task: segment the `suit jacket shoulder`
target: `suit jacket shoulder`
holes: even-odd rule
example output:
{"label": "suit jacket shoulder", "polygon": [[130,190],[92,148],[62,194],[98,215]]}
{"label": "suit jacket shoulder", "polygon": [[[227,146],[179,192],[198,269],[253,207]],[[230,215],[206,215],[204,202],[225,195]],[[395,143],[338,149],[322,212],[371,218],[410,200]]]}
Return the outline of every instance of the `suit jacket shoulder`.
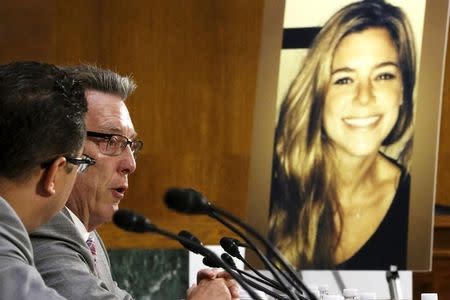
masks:
{"label": "suit jacket shoulder", "polygon": [[53,290],[47,287],[39,273],[36,269],[33,262],[33,253],[31,243],[26,230],[23,224],[11,206],[0,196],[0,299],[64,299]]}
{"label": "suit jacket shoulder", "polygon": [[71,299],[133,299],[130,295],[117,287],[117,285],[112,278],[109,263],[109,258],[105,249],[101,247],[102,243],[99,235],[95,232],[96,239],[98,243],[97,250],[97,262],[94,262],[92,255],[83,238],[78,231],[67,209],[65,208],[46,224],[30,235],[34,250],[34,257],[36,266],[44,279],[47,285],[55,289],[62,295]]}

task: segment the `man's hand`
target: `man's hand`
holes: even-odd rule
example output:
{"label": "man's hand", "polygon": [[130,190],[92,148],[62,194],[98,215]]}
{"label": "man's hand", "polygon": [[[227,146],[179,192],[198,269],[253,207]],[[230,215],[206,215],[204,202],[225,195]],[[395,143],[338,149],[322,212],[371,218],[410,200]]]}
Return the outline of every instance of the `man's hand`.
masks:
{"label": "man's hand", "polygon": [[239,290],[237,284],[230,274],[226,272],[219,269],[201,269],[197,274],[197,284],[188,289],[187,294],[187,299],[190,300],[217,299],[233,299],[231,300],[239,299]]}

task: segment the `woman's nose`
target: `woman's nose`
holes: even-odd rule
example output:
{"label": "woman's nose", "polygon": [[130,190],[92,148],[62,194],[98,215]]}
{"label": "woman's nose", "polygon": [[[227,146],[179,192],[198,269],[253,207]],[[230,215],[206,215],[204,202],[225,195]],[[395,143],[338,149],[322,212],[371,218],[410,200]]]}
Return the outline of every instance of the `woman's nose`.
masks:
{"label": "woman's nose", "polygon": [[372,83],[368,80],[363,80],[365,81],[361,81],[358,85],[358,89],[355,101],[356,101],[361,105],[366,105],[368,104],[375,99],[375,97],[373,91]]}

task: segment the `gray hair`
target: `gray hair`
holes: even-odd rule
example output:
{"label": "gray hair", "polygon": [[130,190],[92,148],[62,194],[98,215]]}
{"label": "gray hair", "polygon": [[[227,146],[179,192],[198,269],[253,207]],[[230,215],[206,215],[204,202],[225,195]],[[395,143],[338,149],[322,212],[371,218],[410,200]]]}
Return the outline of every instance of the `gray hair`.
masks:
{"label": "gray hair", "polygon": [[85,90],[95,90],[118,96],[123,100],[126,100],[128,96],[133,93],[137,86],[133,79],[129,76],[122,76],[108,69],[103,69],[94,65],[86,64],[76,66],[67,66],[61,67],[79,82]]}

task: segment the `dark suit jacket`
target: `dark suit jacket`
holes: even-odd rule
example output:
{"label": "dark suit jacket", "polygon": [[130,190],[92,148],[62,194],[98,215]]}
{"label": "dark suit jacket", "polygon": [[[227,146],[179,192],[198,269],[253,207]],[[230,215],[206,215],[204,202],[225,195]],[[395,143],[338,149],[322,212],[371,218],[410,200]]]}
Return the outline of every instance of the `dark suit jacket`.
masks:
{"label": "dark suit jacket", "polygon": [[67,209],[65,208],[46,224],[30,235],[34,250],[34,257],[36,266],[44,279],[47,285],[55,289],[62,295],[70,299],[133,299],[126,291],[120,289],[112,277],[110,267],[110,262],[104,245],[99,235],[94,230],[97,254],[97,260],[95,266],[91,253],[84,240],[77,229]]}
{"label": "dark suit jacket", "polygon": [[64,299],[53,290],[47,287],[33,263],[33,252],[30,240],[27,232],[23,224],[11,206],[0,196],[0,299],[60,299]]}

